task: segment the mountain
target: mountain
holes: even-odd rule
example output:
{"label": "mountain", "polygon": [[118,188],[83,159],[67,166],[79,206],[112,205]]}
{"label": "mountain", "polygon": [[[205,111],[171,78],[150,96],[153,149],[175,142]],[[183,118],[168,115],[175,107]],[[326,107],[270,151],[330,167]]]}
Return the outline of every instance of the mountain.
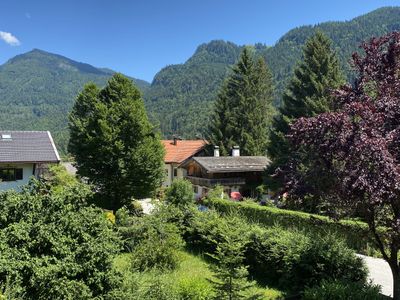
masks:
{"label": "mountain", "polygon": [[144,96],[147,109],[152,120],[159,123],[162,132],[166,137],[176,133],[186,136],[194,136],[186,133],[200,133],[198,129],[205,124],[215,97],[216,92],[229,71],[229,66],[234,64],[241,51],[241,47],[229,42],[219,41],[213,41],[207,44],[203,44],[198,47],[194,55],[185,64],[167,66],[157,73],[152,83],[150,88],[146,91]]}
{"label": "mountain", "polygon": [[[0,128],[18,130],[51,130],[60,152],[65,153],[68,139],[67,122],[67,116],[73,104],[74,99],[85,83],[92,81],[102,87],[114,71],[107,69],[100,69],[87,64],[74,61],[65,57],[35,49],[27,53],[15,57],[0,66]],[[139,88],[144,92],[150,85],[146,81],[133,79]]]}
{"label": "mountain", "polygon": [[312,26],[301,26],[290,31],[280,38],[278,42],[272,47],[265,50],[263,54],[274,75],[279,96],[281,94],[288,79],[291,75],[294,67],[297,62],[301,57],[302,48],[308,38],[317,30],[321,30],[333,41],[333,45],[341,62],[343,69],[349,80],[353,78],[351,67],[349,63],[351,58],[352,53],[359,50],[359,45],[364,41],[376,36],[380,36],[390,32],[400,30],[400,7],[385,7],[373,11],[369,13],[345,22],[327,22]]}
{"label": "mountain", "polygon": [[[243,46],[236,45],[230,42],[220,41],[212,41],[209,43],[200,45],[192,56],[183,64],[167,66],[157,73],[150,87],[145,94],[145,98],[148,111],[153,120],[159,123],[161,130],[165,136],[170,137],[173,133],[186,137],[204,136],[212,106],[220,85],[228,73],[232,64],[236,61]],[[276,88],[276,105],[280,104],[281,95],[288,80],[292,74],[295,65],[301,58],[302,48],[306,40],[317,30],[321,30],[333,40],[333,45],[339,57],[347,78],[351,80],[353,76],[349,62],[352,53],[358,50],[361,42],[375,36],[379,36],[394,31],[400,30],[400,7],[385,7],[346,22],[327,22],[312,26],[303,26],[294,29],[285,34],[273,47],[267,47],[262,44],[254,45],[255,51],[264,57],[274,76]]]}
{"label": "mountain", "polygon": [[[66,147],[68,139],[67,116],[77,94],[86,82],[91,81],[102,86],[114,72],[108,69],[95,67],[74,61],[62,56],[35,49],[30,52],[14,57],[0,67],[0,129],[29,130],[51,130],[62,153],[66,153]],[[158,72],[151,84],[141,80],[133,79],[143,93],[148,113],[152,121],[159,126],[165,137],[171,137],[174,133],[186,138],[203,137],[209,121],[209,117],[218,89],[238,58],[243,46],[221,40],[217,40],[200,45],[189,59],[183,64],[169,65]],[[256,53],[264,57],[274,76],[276,88],[276,105],[279,105],[282,92],[293,71],[294,67],[301,57],[302,47],[307,39],[317,30],[322,30],[331,38],[347,77],[350,81],[353,76],[349,62],[352,52],[357,51],[361,42],[373,36],[379,36],[392,31],[400,30],[400,7],[385,7],[346,22],[327,22],[312,26],[301,26],[290,31],[280,38],[275,45],[269,47],[260,43],[253,46]]]}

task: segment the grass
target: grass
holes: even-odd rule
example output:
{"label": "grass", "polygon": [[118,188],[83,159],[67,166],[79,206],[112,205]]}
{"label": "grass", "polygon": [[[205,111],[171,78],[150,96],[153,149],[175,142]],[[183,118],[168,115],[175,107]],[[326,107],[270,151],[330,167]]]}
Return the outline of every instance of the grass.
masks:
{"label": "grass", "polygon": [[[125,287],[134,290],[140,288],[140,286],[148,286],[155,277],[161,277],[166,285],[172,287],[173,289],[180,290],[180,294],[186,295],[185,299],[190,299],[197,300],[208,299],[206,296],[202,297],[197,292],[195,298],[190,297],[194,290],[201,291],[211,291],[212,287],[208,279],[213,278],[213,273],[210,268],[210,263],[206,261],[202,254],[196,254],[186,251],[180,251],[179,253],[181,262],[178,268],[172,271],[159,273],[159,271],[151,270],[140,273],[133,271],[130,266],[130,253],[125,253],[117,256],[114,262],[114,268],[124,274],[124,283]],[[282,299],[283,295],[280,291],[259,285],[255,288],[257,293],[262,294],[264,299]]]}

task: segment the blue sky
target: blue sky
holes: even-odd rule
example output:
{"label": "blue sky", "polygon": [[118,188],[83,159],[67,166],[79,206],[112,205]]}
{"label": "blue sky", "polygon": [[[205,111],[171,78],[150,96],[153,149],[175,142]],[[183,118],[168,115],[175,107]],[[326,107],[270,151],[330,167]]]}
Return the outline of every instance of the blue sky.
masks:
{"label": "blue sky", "polygon": [[370,0],[337,0],[333,1],[309,0],[251,0],[247,1],[231,0],[149,0],[142,1],[129,0],[53,0],[49,1],[39,0],[2,0],[0,7],[0,65],[13,56],[36,48],[63,55],[75,60],[89,63],[98,67],[107,67],[134,77],[151,81],[154,75],[163,67],[170,64],[182,63],[191,56],[199,44],[215,39],[221,39],[231,41],[241,45],[259,42],[272,45],[286,32],[295,27],[327,21],[348,20],[383,6],[400,6],[400,1]]}

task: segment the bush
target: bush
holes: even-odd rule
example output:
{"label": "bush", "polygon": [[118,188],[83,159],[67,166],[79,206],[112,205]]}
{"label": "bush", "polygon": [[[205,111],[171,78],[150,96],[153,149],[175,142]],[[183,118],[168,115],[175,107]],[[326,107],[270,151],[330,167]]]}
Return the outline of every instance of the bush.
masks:
{"label": "bush", "polygon": [[153,268],[156,268],[162,270],[172,270],[179,264],[179,257],[177,250],[183,249],[184,243],[175,224],[166,223],[158,218],[151,216],[147,216],[142,218],[137,218],[137,222],[131,227],[132,263],[132,267],[137,270],[142,271]]}
{"label": "bush", "polygon": [[229,195],[227,195],[224,191],[223,187],[220,185],[216,185],[215,187],[210,190],[209,191],[206,196],[207,199],[229,199]]}
{"label": "bush", "polygon": [[166,190],[166,194],[165,199],[168,204],[171,204],[178,207],[185,207],[193,203],[194,203],[194,194],[192,184],[188,181],[184,179],[176,179],[178,180],[174,180],[170,187]]}
{"label": "bush", "polygon": [[206,212],[196,214],[191,223],[191,229],[188,233],[187,243],[196,249],[215,254],[217,250],[216,246],[224,242],[224,237],[229,230],[239,230],[239,234],[244,237],[245,249],[244,265],[249,265],[249,271],[251,275],[278,285],[283,288],[301,292],[305,286],[317,284],[325,279],[343,279],[364,282],[366,277],[366,270],[361,259],[338,238],[331,234],[319,237],[306,234],[299,231],[290,231],[277,227],[263,228],[254,224],[250,225],[237,215],[231,215],[222,218],[216,211],[210,210]]}
{"label": "bush", "polygon": [[139,217],[144,215],[142,204],[137,200],[131,200],[126,206],[130,215]]}
{"label": "bush", "polygon": [[315,286],[311,288],[306,288],[302,299],[307,300],[349,300],[347,299],[356,300],[377,300],[386,299],[386,297],[380,295],[380,288],[378,285],[366,284],[342,281],[322,281],[319,286]]}
{"label": "bush", "polygon": [[367,270],[363,264],[362,260],[339,239],[333,235],[328,235],[323,237],[311,236],[307,236],[299,232],[290,232],[277,228],[266,229],[258,229],[252,230],[247,256],[252,273],[260,277],[264,277],[282,287],[288,287],[295,291],[300,291],[306,286],[311,286],[320,282],[325,279],[343,279],[351,281],[365,282],[367,274]]}
{"label": "bush", "polygon": [[212,286],[207,282],[203,280],[194,279],[190,278],[186,278],[178,282],[177,291],[179,299],[184,300],[205,300],[214,299],[215,295]]}
{"label": "bush", "polygon": [[[246,262],[250,267],[250,272],[257,277],[274,284],[284,286],[285,288],[287,272],[292,272],[293,266],[300,258],[301,253],[305,252],[310,242],[308,237],[301,233],[296,231],[287,231],[277,227],[266,229],[255,226],[253,226],[250,235],[250,241],[246,253]],[[296,283],[292,282],[288,287],[291,287]]]}
{"label": "bush", "polygon": [[113,225],[106,218],[101,209],[86,205],[86,200],[91,194],[88,188],[82,184],[73,185],[59,190],[40,182],[33,181],[30,186],[21,193],[10,192],[0,193],[0,282],[12,282],[20,286],[12,286],[27,299],[86,299],[104,296],[116,286],[119,280],[118,276],[112,272],[112,261],[114,256],[119,250],[120,246],[118,238],[113,229]]}
{"label": "bush", "polygon": [[239,230],[241,235],[245,238],[247,238],[250,227],[243,219],[236,215],[231,214],[229,217],[222,218],[220,214],[212,210],[204,212],[198,212],[194,214],[190,224],[186,239],[187,243],[197,250],[210,253],[216,253],[216,246],[220,243],[224,241],[224,236],[230,228]]}
{"label": "bush", "polygon": [[368,255],[379,255],[374,240],[369,231],[367,224],[362,222],[346,220],[337,222],[324,216],[295,211],[286,210],[273,207],[268,207],[249,202],[237,202],[218,199],[207,199],[204,203],[208,206],[217,210],[222,214],[230,214],[239,212],[248,221],[252,223],[256,223],[270,227],[277,226],[287,229],[292,229],[299,230],[316,235],[326,235],[330,233],[334,234],[339,238],[343,239],[349,247],[360,253]]}
{"label": "bush", "polygon": [[154,277],[149,286],[142,292],[141,291],[141,295],[138,299],[149,300],[177,300],[179,299],[171,285],[163,278],[161,274],[157,274],[159,275]]}

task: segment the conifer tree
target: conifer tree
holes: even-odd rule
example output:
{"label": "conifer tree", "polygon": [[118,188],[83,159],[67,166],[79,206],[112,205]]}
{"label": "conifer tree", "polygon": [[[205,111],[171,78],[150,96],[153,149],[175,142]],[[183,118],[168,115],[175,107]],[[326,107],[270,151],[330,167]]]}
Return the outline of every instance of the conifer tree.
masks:
{"label": "conifer tree", "polygon": [[255,59],[250,49],[247,46],[243,51],[237,64],[233,67],[232,72],[223,85],[220,91],[216,102],[215,107],[209,130],[209,139],[212,144],[219,146],[222,155],[228,155],[229,149],[236,145],[240,146],[243,155],[265,155],[268,141],[268,135],[270,124],[274,110],[272,106],[273,96],[273,89],[272,76],[265,63],[262,58]]}
{"label": "conifer tree", "polygon": [[220,237],[223,239],[216,244],[216,254],[208,254],[217,262],[213,266],[214,275],[215,279],[209,279],[215,289],[216,295],[215,299],[227,299],[231,300],[242,299],[260,299],[262,296],[251,291],[251,288],[255,286],[255,281],[248,281],[248,267],[244,265],[244,253],[247,242],[248,244],[247,238],[239,228],[239,230],[231,227],[232,228],[226,228],[226,234]]}
{"label": "conifer tree", "polygon": [[97,195],[104,199],[103,206],[110,209],[117,209],[132,198],[150,197],[161,184],[163,177],[163,163],[164,149],[157,134],[155,134],[152,126],[148,120],[143,101],[138,90],[129,79],[120,74],[115,74],[101,91],[95,84],[88,84],[78,96],[70,116],[69,127],[71,136],[68,149],[75,158],[78,174],[88,179],[89,183],[94,184]]}
{"label": "conifer tree", "polygon": [[[344,78],[340,69],[339,61],[335,53],[332,49],[330,40],[324,33],[317,31],[312,37],[307,40],[303,50],[303,59],[294,70],[294,74],[283,96],[283,103],[279,110],[279,114],[274,118],[268,148],[268,154],[274,163],[270,167],[268,172],[273,175],[277,168],[287,164],[288,160],[293,158],[293,155],[301,155],[305,172],[312,171],[307,165],[307,157],[310,153],[294,153],[290,147],[288,142],[286,136],[290,128],[290,124],[300,117],[312,117],[320,113],[330,111],[335,109],[335,105],[332,100],[331,91],[344,83]],[[283,185],[279,176],[270,181],[270,185],[275,182],[277,188]],[[304,188],[305,192],[310,192],[310,189]]]}

